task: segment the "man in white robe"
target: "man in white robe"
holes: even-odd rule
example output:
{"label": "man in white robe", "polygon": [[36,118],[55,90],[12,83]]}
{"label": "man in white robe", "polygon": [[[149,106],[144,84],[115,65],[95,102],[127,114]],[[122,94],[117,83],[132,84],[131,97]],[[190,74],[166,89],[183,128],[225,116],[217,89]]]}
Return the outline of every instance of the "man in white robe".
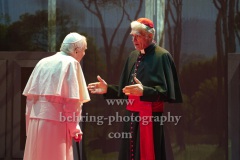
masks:
{"label": "man in white robe", "polygon": [[64,39],[59,52],[52,56],[44,58],[37,63],[29,79],[23,92],[23,95],[27,96],[26,115],[26,130],[27,136],[24,155],[24,160],[73,160],[72,137],[76,141],[80,141],[82,137],[82,132],[79,124],[81,113],[83,103],[90,101],[90,99],[85,80],[81,67],[79,63],[85,54],[87,47],[86,37],[83,36],[77,33],[70,33]]}

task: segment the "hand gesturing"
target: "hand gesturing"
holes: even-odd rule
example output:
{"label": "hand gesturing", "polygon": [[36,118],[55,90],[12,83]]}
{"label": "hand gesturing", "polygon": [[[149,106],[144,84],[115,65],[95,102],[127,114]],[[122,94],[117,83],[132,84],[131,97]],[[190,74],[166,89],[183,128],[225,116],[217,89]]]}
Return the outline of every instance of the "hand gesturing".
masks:
{"label": "hand gesturing", "polygon": [[99,82],[96,82],[88,84],[88,88],[90,92],[90,93],[95,94],[103,94],[107,92],[107,84],[104,79],[102,79],[98,74],[97,78]]}

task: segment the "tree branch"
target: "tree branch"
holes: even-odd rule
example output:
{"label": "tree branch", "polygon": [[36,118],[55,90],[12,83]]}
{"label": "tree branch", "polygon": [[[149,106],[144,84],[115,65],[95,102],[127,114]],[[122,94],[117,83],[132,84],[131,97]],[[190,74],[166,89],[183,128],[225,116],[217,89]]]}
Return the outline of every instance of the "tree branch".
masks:
{"label": "tree branch", "polygon": [[[129,36],[129,34],[131,30],[130,26],[125,33],[121,44],[120,47],[118,58],[118,60],[121,60],[123,56],[124,51],[124,47],[126,43],[127,39]],[[143,1],[144,0],[139,0],[139,4],[136,14],[135,13],[134,19],[138,19],[136,18],[138,17],[142,7]],[[128,15],[128,18],[131,23],[131,20],[129,14],[127,14],[127,12],[124,13]],[[116,69],[120,69],[118,68],[122,65],[121,64],[117,66],[120,66]]]}
{"label": "tree branch", "polygon": [[[168,0],[169,3],[168,4],[167,3],[168,7],[171,17],[172,21],[173,19],[174,24],[176,24],[176,18],[175,20],[174,16],[170,3],[171,0]],[[173,2],[172,4],[174,5]]]}
{"label": "tree branch", "polygon": [[122,15],[120,20],[118,24],[117,25],[117,26],[114,30],[113,34],[110,40],[110,45],[109,43],[110,50],[112,47],[113,41],[115,37],[118,30],[119,29],[124,17],[124,9],[123,9],[125,5],[124,1],[122,7],[121,5],[122,11]]}
{"label": "tree branch", "polygon": [[95,11],[91,9],[91,7],[92,1],[88,1],[88,6],[84,0],[80,0],[86,9],[93,14],[97,16],[97,12],[93,12]]}
{"label": "tree branch", "polygon": [[218,10],[221,10],[221,7],[219,5],[221,4],[218,4],[219,0],[213,0],[213,2],[215,6]]}

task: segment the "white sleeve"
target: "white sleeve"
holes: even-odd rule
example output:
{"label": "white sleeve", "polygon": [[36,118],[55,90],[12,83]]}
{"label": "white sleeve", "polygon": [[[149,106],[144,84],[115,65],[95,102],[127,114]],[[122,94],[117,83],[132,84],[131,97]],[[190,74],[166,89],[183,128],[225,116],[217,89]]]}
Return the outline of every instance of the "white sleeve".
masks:
{"label": "white sleeve", "polygon": [[77,135],[75,134],[82,134],[82,132],[79,124],[81,116],[82,108],[82,103],[78,102],[80,101],[76,99],[67,99],[66,103],[65,104],[63,110],[64,108],[64,115],[66,116],[67,126],[68,129],[71,136],[74,137]]}

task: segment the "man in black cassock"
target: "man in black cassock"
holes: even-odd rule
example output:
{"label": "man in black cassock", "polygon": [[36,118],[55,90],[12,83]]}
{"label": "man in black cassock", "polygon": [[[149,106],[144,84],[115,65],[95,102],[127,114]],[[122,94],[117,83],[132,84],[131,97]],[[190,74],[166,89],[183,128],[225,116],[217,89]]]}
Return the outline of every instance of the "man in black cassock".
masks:
{"label": "man in black cassock", "polygon": [[[133,100],[134,103],[126,106],[126,116],[129,116],[131,120],[128,122],[124,122],[124,126],[123,133],[131,133],[131,137],[128,139],[123,139],[121,148],[119,154],[119,160],[165,160],[166,156],[164,136],[163,126],[160,120],[164,110],[163,106],[164,102],[175,103],[182,103],[182,97],[175,65],[172,57],[168,51],[155,44],[154,39],[155,31],[153,22],[149,19],[145,18],[139,18],[138,20],[131,22],[131,32],[132,40],[136,50],[131,52],[126,62],[121,75],[119,85],[108,85],[99,75],[97,78],[99,82],[91,83],[88,86],[90,92],[94,94],[103,94],[105,98],[127,98]],[[147,117],[147,123],[140,120],[146,120]]]}

